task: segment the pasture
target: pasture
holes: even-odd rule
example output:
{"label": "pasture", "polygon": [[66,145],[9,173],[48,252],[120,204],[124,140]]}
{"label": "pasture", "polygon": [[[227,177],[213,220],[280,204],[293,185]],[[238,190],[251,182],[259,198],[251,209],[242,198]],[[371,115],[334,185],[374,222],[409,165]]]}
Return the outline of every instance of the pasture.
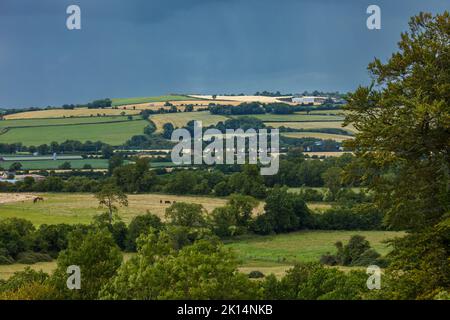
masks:
{"label": "pasture", "polygon": [[218,123],[218,122],[227,120],[227,117],[219,115],[212,115],[207,111],[202,112],[194,112],[196,113],[189,112],[169,113],[153,115],[149,118],[155,123],[158,132],[161,132],[164,124],[167,123],[172,123],[176,127],[182,127],[186,125],[189,121],[193,120],[202,121],[202,124],[204,127]]}
{"label": "pasture", "polygon": [[[31,199],[20,201],[10,202],[6,202],[9,199],[14,199],[13,194],[0,193],[0,201],[3,197],[5,203],[0,202],[0,219],[4,218],[13,217],[27,219],[36,225],[47,224],[56,224],[60,223],[75,224],[79,223],[86,224],[92,222],[92,218],[96,215],[103,213],[106,210],[99,208],[97,199],[91,194],[67,193],[46,193],[38,194],[44,198],[44,202],[33,203]],[[166,210],[171,204],[166,204],[165,201],[172,201],[202,204],[208,212],[212,211],[216,207],[224,206],[227,200],[223,198],[196,196],[180,196],[160,194],[142,194],[140,195],[129,195],[128,198],[129,203],[128,207],[123,207],[119,208],[119,215],[125,223],[129,223],[134,216],[145,214],[147,210],[163,218]],[[159,203],[161,199],[163,203]]]}
{"label": "pasture", "polygon": [[333,253],[336,251],[334,244],[338,241],[347,242],[352,235],[358,234],[366,237],[372,247],[382,255],[386,255],[390,251],[390,247],[384,242],[385,240],[403,236],[404,232],[384,231],[318,231],[302,231],[285,234],[262,236],[254,235],[231,241],[225,245],[234,250],[237,254],[243,266],[251,266],[255,269],[261,266],[285,266],[292,265],[298,262],[309,262],[318,261],[322,255],[328,252]]}
{"label": "pasture", "polygon": [[60,143],[69,140],[77,140],[81,142],[90,141],[101,141],[108,144],[115,145],[121,145],[134,135],[143,134],[143,130],[149,123],[144,120],[131,121],[108,123],[100,123],[72,125],[51,126],[20,128],[14,128],[9,130],[5,133],[0,135],[0,142],[7,143],[16,143],[20,142],[24,145],[28,146],[32,145],[37,146],[43,144],[48,144],[54,141]]}
{"label": "pasture", "polygon": [[63,163],[68,162],[71,164],[71,169],[82,169],[86,165],[90,165],[94,169],[108,169],[108,159],[84,159],[68,160],[60,159],[58,160],[37,160],[15,161],[0,161],[0,166],[4,168],[8,168],[12,163],[18,162],[22,164],[22,170],[51,170],[58,169]]}
{"label": "pasture", "polygon": [[[0,128],[17,128],[30,127],[53,126],[73,125],[82,124],[86,124],[105,123],[114,122],[129,121],[126,116],[103,116],[99,117],[95,116],[96,117],[82,117],[60,118],[38,119],[40,118],[32,119],[26,119],[6,120],[0,121]],[[133,117],[136,119],[138,117]]]}
{"label": "pasture", "polygon": [[99,114],[109,116],[120,116],[124,112],[128,115],[134,115],[139,113],[139,110],[134,110],[130,109],[126,110],[109,108],[101,109],[76,108],[74,109],[53,109],[34,111],[30,111],[6,115],[5,119],[9,120],[22,119],[43,119],[47,118],[80,117],[95,117]]}

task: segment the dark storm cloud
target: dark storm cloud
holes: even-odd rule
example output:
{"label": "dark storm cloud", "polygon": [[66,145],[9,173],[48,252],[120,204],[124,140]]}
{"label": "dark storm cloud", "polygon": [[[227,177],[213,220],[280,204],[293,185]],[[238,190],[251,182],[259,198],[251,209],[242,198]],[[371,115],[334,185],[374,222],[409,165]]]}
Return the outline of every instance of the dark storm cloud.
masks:
{"label": "dark storm cloud", "polygon": [[[337,1],[287,0],[283,1],[269,0],[130,0],[0,0],[0,107],[59,105],[65,103],[85,102],[96,98],[156,95],[174,92],[183,93],[252,93],[258,90],[279,90],[285,92],[300,92],[313,89],[346,91],[368,82],[366,66],[374,57],[387,58],[394,50],[401,31],[405,30],[410,16],[421,11],[441,12],[448,7],[449,0],[421,1],[417,0],[379,1],[351,0]],[[82,11],[82,31],[68,31],[65,27],[66,9],[69,4],[78,4]],[[366,9],[369,4],[379,4],[382,10],[382,31],[369,31],[366,27]]]}

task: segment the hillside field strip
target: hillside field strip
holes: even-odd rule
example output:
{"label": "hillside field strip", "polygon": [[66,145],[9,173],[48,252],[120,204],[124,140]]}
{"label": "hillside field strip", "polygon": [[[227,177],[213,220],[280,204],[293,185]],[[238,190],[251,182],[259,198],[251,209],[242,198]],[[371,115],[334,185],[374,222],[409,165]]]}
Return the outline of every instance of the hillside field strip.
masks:
{"label": "hillside field strip", "polygon": [[[234,101],[212,100],[214,101],[204,100],[178,100],[174,101],[167,101],[181,111],[184,111],[184,108],[188,105],[192,105],[195,112],[199,110],[199,109],[203,109],[208,108],[211,103],[223,105],[230,105],[235,106],[240,104],[240,102]],[[168,110],[172,107],[166,106],[166,102],[152,102],[150,103],[131,104],[125,105],[117,106],[118,109],[123,110],[148,110],[157,111],[162,108],[163,109]]]}
{"label": "hillside field strip", "polygon": [[270,126],[274,128],[284,127],[289,128],[302,130],[317,129],[340,129],[348,131],[350,133],[356,133],[356,129],[350,125],[342,128],[342,122],[333,122],[329,121],[325,122],[321,121],[315,122],[264,122],[265,126]]}
{"label": "hillside field strip", "polygon": [[54,170],[59,168],[62,164],[66,162],[70,163],[72,169],[83,169],[85,165],[89,165],[94,169],[108,169],[108,159],[84,159],[76,160],[70,159],[72,160],[38,160],[16,161],[0,161],[0,167],[7,168],[12,164],[16,162],[21,163],[23,170]]}
{"label": "hillside field strip", "polygon": [[0,142],[7,143],[16,143],[21,142],[24,146],[48,144],[54,141],[60,143],[69,140],[76,140],[81,142],[90,141],[99,141],[116,146],[122,144],[134,135],[143,134],[143,130],[149,123],[144,120],[134,120],[132,121],[126,121],[106,123],[88,123],[72,125],[37,126],[22,128],[13,128],[0,135]]}
{"label": "hillside field strip", "polygon": [[139,104],[156,102],[179,101],[193,101],[202,100],[204,99],[183,95],[165,95],[163,96],[138,97],[126,98],[116,98],[112,99],[112,106],[130,105],[135,104]]}
{"label": "hillside field strip", "polygon": [[51,109],[45,110],[29,111],[11,114],[4,117],[6,120],[23,119],[54,118],[85,117],[97,117],[97,115],[116,116],[120,116],[123,111],[127,115],[135,115],[139,113],[139,110],[135,110],[129,109],[125,110],[108,108],[99,109],[78,108],[73,109]]}
{"label": "hillside field strip", "polygon": [[[0,121],[0,128],[16,128],[35,127],[58,126],[69,125],[88,124],[105,123],[120,122],[124,122],[129,121],[126,116],[103,116],[99,117],[81,117],[59,118],[50,118],[46,119],[38,118],[34,119],[32,118],[26,119],[4,120]],[[134,116],[133,119],[138,119],[138,117]]]}
{"label": "hillside field strip", "polygon": [[[256,102],[263,103],[281,103],[279,102],[287,103],[287,102],[279,100],[278,98],[291,98],[291,96],[278,97],[258,96],[248,95],[238,96],[240,95],[233,96],[217,95],[216,100],[232,101],[236,101],[242,103]],[[189,95],[190,97],[200,99],[204,99],[214,101],[213,96],[211,95]]]}
{"label": "hillside field strip", "polygon": [[213,115],[206,111],[201,112],[197,112],[191,113],[192,112],[167,113],[154,115],[150,117],[150,120],[154,122],[157,128],[157,132],[162,132],[164,123],[172,123],[175,128],[179,128],[185,126],[189,121],[193,120],[202,121],[203,127],[211,125],[216,124],[221,121],[225,121],[229,118],[219,115]]}
{"label": "hillside field strip", "polygon": [[339,142],[340,142],[354,138],[351,136],[345,135],[333,134],[317,132],[290,132],[288,133],[281,133],[282,136],[290,138],[297,138],[295,139],[304,138],[313,138],[327,140],[333,140]]}
{"label": "hillside field strip", "polygon": [[276,114],[261,114],[253,115],[251,116],[259,119],[264,122],[328,122],[326,121],[335,122],[341,122],[345,119],[340,116],[332,116],[316,114],[314,115],[310,115],[295,113],[293,114],[280,115]]}

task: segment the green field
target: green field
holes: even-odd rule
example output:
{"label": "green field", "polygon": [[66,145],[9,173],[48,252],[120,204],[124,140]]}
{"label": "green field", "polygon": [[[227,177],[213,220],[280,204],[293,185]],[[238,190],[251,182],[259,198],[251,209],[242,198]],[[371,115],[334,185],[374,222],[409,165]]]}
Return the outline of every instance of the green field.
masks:
{"label": "green field", "polygon": [[69,140],[77,140],[82,142],[89,141],[101,141],[108,144],[115,145],[121,145],[134,135],[143,134],[143,130],[149,123],[144,120],[135,120],[133,121],[119,122],[113,123],[85,124],[66,126],[53,126],[34,128],[17,128],[11,129],[5,133],[0,135],[0,143],[15,143],[20,142],[24,145],[28,146],[32,145],[37,146],[43,144],[48,144],[54,141],[60,143]]}
{"label": "green field", "polygon": [[302,231],[284,234],[269,236],[252,236],[246,239],[245,238],[228,243],[227,247],[231,248],[236,251],[241,261],[243,266],[251,266],[255,267],[262,266],[292,265],[298,262],[305,262],[318,261],[320,256],[328,252],[335,253],[335,248],[334,244],[338,241],[347,242],[351,236],[357,234],[365,236],[375,250],[384,255],[388,253],[390,249],[383,241],[391,238],[403,236],[404,232],[382,231]]}
{"label": "green field", "polygon": [[[83,124],[87,124],[104,123],[113,122],[128,121],[127,116],[103,116],[99,117],[95,116],[96,117],[71,117],[67,118],[33,119],[2,120],[0,122],[0,129],[6,127],[10,128],[23,127],[29,127],[52,126],[72,125]],[[133,118],[138,119],[136,116]]]}
{"label": "green field", "polygon": [[88,164],[92,166],[93,169],[104,169],[108,168],[108,159],[81,159],[79,160],[45,160],[23,161],[0,161],[0,167],[7,168],[12,164],[16,162],[21,162],[23,170],[45,170],[58,169],[63,163],[68,162],[71,164],[71,169],[82,169],[84,165]]}
{"label": "green field", "polygon": [[136,104],[156,102],[177,101],[181,101],[185,100],[186,101],[190,100],[195,101],[200,99],[195,98],[183,95],[166,95],[164,96],[157,96],[145,97],[123,98],[118,98],[112,99],[112,105],[115,106],[127,105],[132,104]]}

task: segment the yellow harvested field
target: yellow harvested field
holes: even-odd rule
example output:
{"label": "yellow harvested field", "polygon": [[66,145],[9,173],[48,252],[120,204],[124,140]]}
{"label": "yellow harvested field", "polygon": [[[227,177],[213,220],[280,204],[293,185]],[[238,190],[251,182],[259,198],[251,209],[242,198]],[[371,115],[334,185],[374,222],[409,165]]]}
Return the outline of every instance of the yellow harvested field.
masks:
{"label": "yellow harvested field", "polygon": [[[240,104],[240,101],[212,100],[214,101],[204,100],[191,101],[187,100],[185,101],[170,101],[170,103],[178,108],[178,109],[183,111],[185,106],[189,105],[193,105],[195,110],[203,108],[207,108],[211,103],[227,105],[233,105],[235,106]],[[135,108],[137,110],[159,110],[160,108],[169,109],[171,108],[167,106],[164,106],[166,102],[153,102],[149,103],[136,104],[122,105],[117,108],[122,110],[126,110]]]}
{"label": "yellow harvested field", "polygon": [[[277,98],[291,98],[291,96],[278,97],[256,96],[249,95],[241,96],[223,96],[219,95],[215,98],[218,100],[234,101],[241,102],[252,102],[269,103],[284,102],[280,100]],[[213,99],[212,95],[190,95],[190,97],[202,99],[214,100]]]}
{"label": "yellow harvested field", "polygon": [[186,125],[189,121],[193,120],[202,121],[202,124],[204,127],[218,123],[218,122],[227,120],[227,117],[219,115],[212,115],[207,111],[202,112],[187,112],[171,113],[159,114],[151,116],[150,118],[155,124],[157,128],[157,132],[161,132],[164,124],[167,123],[172,123],[176,127],[182,127]]}
{"label": "yellow harvested field", "polygon": [[307,138],[307,137],[320,139],[324,139],[334,140],[338,142],[341,142],[345,140],[353,139],[353,137],[351,136],[347,136],[343,135],[333,134],[314,132],[291,132],[289,133],[282,133],[283,136],[291,138]]}
{"label": "yellow harvested field", "polygon": [[51,273],[56,269],[57,265],[56,266],[56,261],[52,261],[50,262],[39,262],[31,265],[21,264],[4,265],[0,265],[0,278],[1,280],[5,280],[9,278],[16,272],[24,271],[27,267],[31,268],[33,270],[38,271],[42,271],[46,273]]}
{"label": "yellow harvested field", "polygon": [[341,129],[349,131],[356,134],[357,130],[351,124],[345,127],[342,127],[342,122],[338,122],[330,121],[329,122],[323,121],[322,122],[318,121],[319,122],[265,122],[265,126],[270,126],[276,128],[283,126],[287,128],[298,129],[306,129],[304,130],[313,129],[325,129],[329,128],[336,129]]}
{"label": "yellow harvested field", "polygon": [[38,194],[28,193],[0,193],[0,204],[29,201],[33,200],[35,197],[39,196]]}
{"label": "yellow harvested field", "polygon": [[72,110],[60,109],[56,109],[33,111],[23,112],[9,115],[5,116],[5,120],[22,119],[28,119],[51,118],[74,117],[82,117],[97,116],[97,114],[111,116],[115,115],[119,116],[123,112],[128,115],[139,114],[140,110],[136,110],[128,109],[130,110],[114,109],[109,108],[101,109],[76,108]]}

